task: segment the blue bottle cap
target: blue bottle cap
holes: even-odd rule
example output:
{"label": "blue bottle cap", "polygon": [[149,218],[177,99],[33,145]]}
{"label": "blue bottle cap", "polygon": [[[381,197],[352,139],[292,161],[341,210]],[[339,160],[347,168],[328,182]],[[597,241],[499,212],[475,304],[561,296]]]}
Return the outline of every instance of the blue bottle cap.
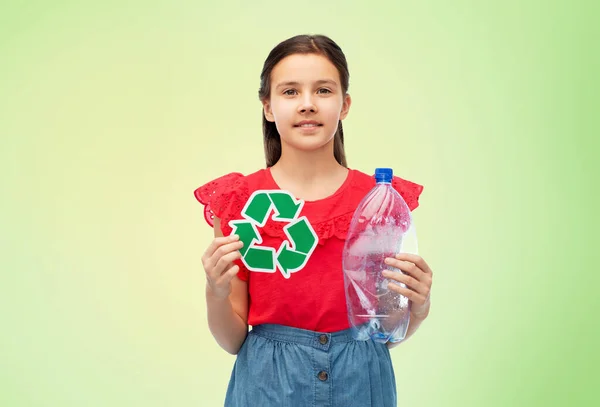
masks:
{"label": "blue bottle cap", "polygon": [[376,182],[392,182],[393,176],[393,172],[392,168],[376,168],[375,171],[375,176]]}

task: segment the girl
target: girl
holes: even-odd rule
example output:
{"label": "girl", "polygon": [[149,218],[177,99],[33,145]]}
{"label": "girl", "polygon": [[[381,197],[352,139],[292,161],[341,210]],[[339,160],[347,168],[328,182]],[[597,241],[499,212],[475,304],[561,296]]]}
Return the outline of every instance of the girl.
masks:
{"label": "girl", "polygon": [[[348,323],[342,268],[342,251],[351,218],[360,201],[375,184],[373,177],[347,167],[342,122],[350,110],[349,75],[345,56],[336,43],[324,36],[300,35],[282,42],[271,51],[263,66],[259,95],[263,108],[262,113],[266,168],[246,176],[233,172],[196,189],[195,196],[204,205],[206,221],[214,227],[215,238],[201,258],[207,279],[206,292],[209,329],[221,347],[237,356],[226,395],[225,406],[271,406],[396,406],[396,386],[389,350],[395,344],[353,340]],[[390,284],[391,289],[406,296],[412,303],[410,323],[406,338],[413,334],[429,313],[432,273],[426,262],[417,255],[400,254],[385,261],[406,273],[383,273],[387,278],[406,285]],[[284,228],[288,223],[272,219],[271,212],[282,218],[282,211],[269,199],[258,205],[255,191],[287,191],[299,201],[288,208],[297,217],[305,216],[316,236],[316,241],[303,266],[295,270],[288,268],[283,252],[289,248],[290,237]],[[392,184],[413,210],[416,206],[423,186],[395,177]],[[241,260],[252,247],[271,248],[260,271]],[[255,223],[248,221],[251,210]]]}

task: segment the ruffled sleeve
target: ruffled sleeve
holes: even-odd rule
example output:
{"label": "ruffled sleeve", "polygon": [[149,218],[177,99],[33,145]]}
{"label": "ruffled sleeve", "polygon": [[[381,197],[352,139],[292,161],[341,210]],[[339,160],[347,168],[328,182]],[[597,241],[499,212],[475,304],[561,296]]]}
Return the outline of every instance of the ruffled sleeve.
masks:
{"label": "ruffled sleeve", "polygon": [[204,216],[207,223],[214,228],[214,217],[221,219],[221,228],[225,230],[224,226],[227,226],[228,221],[239,215],[248,197],[247,187],[244,182],[244,176],[239,173],[230,173],[207,183],[194,191],[194,195],[199,202],[204,205]]}
{"label": "ruffled sleeve", "polygon": [[[232,229],[229,225],[229,221],[238,218],[249,196],[247,183],[244,175],[239,173],[230,173],[207,183],[194,191],[194,196],[204,207],[204,217],[207,223],[214,228],[214,218],[216,217],[220,219],[221,230],[224,236],[231,235]],[[234,262],[241,268],[237,275],[242,280],[247,281],[249,272],[240,260]]]}
{"label": "ruffled sleeve", "polygon": [[418,207],[419,203],[418,199],[423,190],[423,186],[413,182],[394,176],[392,183],[393,188],[398,191],[407,204],[410,210],[412,211]]}

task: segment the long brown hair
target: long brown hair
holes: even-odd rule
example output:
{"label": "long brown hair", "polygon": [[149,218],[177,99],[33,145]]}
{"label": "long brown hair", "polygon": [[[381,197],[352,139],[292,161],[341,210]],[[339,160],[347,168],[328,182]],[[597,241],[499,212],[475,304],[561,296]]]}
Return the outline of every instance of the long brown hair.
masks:
{"label": "long brown hair", "polygon": [[[337,69],[339,73],[343,94],[346,95],[349,85],[349,73],[346,58],[340,47],[331,39],[323,35],[298,35],[279,43],[270,53],[265,61],[260,78],[259,100],[264,101],[270,98],[270,84],[272,69],[285,57],[295,54],[317,54],[326,57]],[[273,166],[281,156],[281,140],[275,124],[267,120],[263,109],[262,120],[264,147],[267,168]],[[341,119],[334,137],[334,156],[338,163],[347,167],[344,145],[343,129]]]}

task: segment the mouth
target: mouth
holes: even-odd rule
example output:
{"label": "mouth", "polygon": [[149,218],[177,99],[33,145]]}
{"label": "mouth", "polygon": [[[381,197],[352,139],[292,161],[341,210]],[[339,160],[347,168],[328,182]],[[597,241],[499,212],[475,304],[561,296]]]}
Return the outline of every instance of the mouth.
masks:
{"label": "mouth", "polygon": [[320,123],[315,121],[302,121],[294,125],[294,127],[305,128],[311,128],[320,127],[324,126]]}

